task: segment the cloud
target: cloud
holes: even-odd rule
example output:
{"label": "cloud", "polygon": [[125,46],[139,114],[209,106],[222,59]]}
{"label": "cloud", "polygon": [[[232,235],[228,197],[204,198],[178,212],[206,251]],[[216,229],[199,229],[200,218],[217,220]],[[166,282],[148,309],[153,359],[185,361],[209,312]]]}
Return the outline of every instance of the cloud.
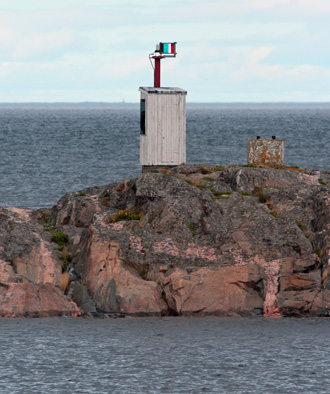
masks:
{"label": "cloud", "polygon": [[158,41],[178,41],[178,55],[176,59],[167,59],[162,62],[162,81],[169,86],[178,86],[189,89],[188,100],[200,101],[222,100],[263,97],[270,91],[282,92],[283,97],[288,97],[288,92],[306,92],[300,96],[308,97],[308,91],[313,90],[313,97],[326,97],[324,86],[329,86],[330,53],[328,47],[330,4],[328,0],[158,0],[59,0],[52,2],[41,0],[12,0],[3,4],[0,16],[0,81],[2,88],[0,100],[5,101],[16,94],[20,102],[22,95],[52,101],[64,92],[63,99],[91,100],[100,97],[122,98],[126,96],[138,101],[137,86],[152,84],[153,74],[148,57]]}

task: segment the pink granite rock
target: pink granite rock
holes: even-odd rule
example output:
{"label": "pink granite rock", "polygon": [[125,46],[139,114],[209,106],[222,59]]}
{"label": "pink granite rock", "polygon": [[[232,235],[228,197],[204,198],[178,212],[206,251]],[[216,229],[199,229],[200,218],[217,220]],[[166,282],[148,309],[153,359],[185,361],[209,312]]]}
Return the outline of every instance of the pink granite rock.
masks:
{"label": "pink granite rock", "polygon": [[[252,316],[330,316],[330,173],[324,172],[284,169],[186,165],[173,168],[166,173],[147,173],[130,181],[91,188],[64,196],[52,210],[40,211],[6,208],[0,209],[0,316],[32,316],[79,315],[79,308],[68,296],[73,297],[86,314],[105,314],[120,313],[134,316],[191,315]],[[64,250],[65,262],[59,258],[59,252],[50,241],[50,235],[37,222],[38,217],[47,217],[51,212],[48,224],[69,235],[69,241]],[[113,222],[113,217],[122,210],[139,212],[141,220]],[[67,286],[61,287],[63,277],[68,281]]]}
{"label": "pink granite rock", "polygon": [[42,226],[38,225],[30,210],[10,208],[2,208],[0,212],[0,230],[1,234],[0,259],[0,317],[20,317],[24,316],[35,317],[58,316],[64,315],[69,316],[79,316],[81,312],[75,303],[60,290],[62,275],[62,261],[57,257],[58,253],[49,241],[50,235],[43,231]]}

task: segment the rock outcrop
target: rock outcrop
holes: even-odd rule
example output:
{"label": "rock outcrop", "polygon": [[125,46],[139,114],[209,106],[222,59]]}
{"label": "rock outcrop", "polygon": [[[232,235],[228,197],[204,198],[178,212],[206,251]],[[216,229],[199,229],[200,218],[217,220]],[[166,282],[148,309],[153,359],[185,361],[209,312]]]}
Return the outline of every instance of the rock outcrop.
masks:
{"label": "rock outcrop", "polygon": [[[130,181],[86,189],[78,193],[67,194],[50,210],[34,210],[0,209],[0,316],[40,316],[92,314],[147,316],[178,315],[262,316],[330,316],[330,173],[292,169],[255,168],[234,166],[226,168],[206,165],[185,165],[168,170],[144,174]],[[68,233],[68,243],[59,245],[51,241],[53,232]]]}

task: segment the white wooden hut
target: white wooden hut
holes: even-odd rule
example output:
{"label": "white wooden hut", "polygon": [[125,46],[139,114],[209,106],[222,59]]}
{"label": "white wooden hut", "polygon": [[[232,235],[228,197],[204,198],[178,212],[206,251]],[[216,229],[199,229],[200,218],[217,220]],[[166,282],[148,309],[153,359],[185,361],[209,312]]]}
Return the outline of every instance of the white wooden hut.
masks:
{"label": "white wooden hut", "polygon": [[182,164],[186,162],[186,99],[187,91],[180,88],[164,87],[140,87],[141,99],[140,109],[141,114],[140,141],[140,162],[142,166],[173,166]]}

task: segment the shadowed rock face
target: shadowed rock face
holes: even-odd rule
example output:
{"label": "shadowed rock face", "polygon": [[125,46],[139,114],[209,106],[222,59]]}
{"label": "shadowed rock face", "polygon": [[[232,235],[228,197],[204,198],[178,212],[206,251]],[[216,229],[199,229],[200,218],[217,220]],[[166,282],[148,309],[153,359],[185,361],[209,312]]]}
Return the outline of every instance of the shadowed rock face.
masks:
{"label": "shadowed rock face", "polygon": [[[47,299],[39,305],[41,315],[48,314],[41,305],[48,305],[49,315],[80,313],[70,295],[85,313],[126,314],[137,316],[186,315],[255,316],[328,316],[330,311],[330,173],[310,172],[300,170],[239,167],[222,168],[218,166],[186,165],[177,167],[165,173],[147,173],[131,181],[93,188],[64,196],[50,212],[49,224],[70,235],[67,251],[73,258],[62,267],[67,271],[70,282],[63,295],[61,290],[62,264],[48,234],[36,220],[47,212],[7,209],[0,210],[0,316],[11,316],[37,313],[31,310],[27,314],[17,296],[19,291],[33,294],[35,286],[53,299],[60,296],[65,307],[60,313]],[[140,219],[113,222],[112,218],[120,211],[140,213]],[[31,286],[24,291],[15,287],[23,284]]]}

